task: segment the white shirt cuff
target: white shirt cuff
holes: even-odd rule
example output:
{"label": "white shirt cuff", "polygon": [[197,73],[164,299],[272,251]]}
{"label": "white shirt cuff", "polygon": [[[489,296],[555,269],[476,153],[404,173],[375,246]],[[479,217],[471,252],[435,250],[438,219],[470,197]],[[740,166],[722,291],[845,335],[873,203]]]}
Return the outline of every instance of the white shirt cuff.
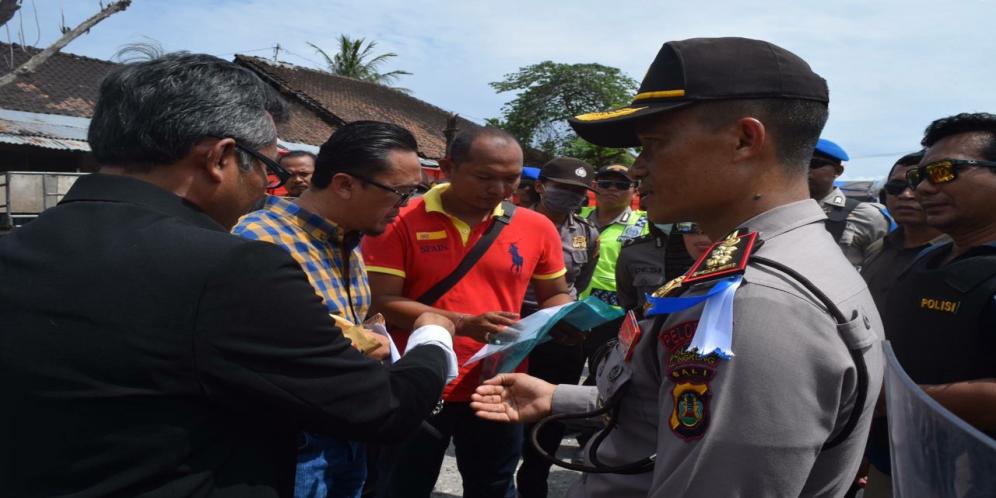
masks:
{"label": "white shirt cuff", "polygon": [[430,344],[435,345],[442,349],[447,354],[448,367],[446,383],[449,383],[457,377],[458,369],[457,358],[452,345],[452,337],[446,329],[438,325],[425,325],[413,331],[408,340],[405,352],[406,354],[417,346]]}

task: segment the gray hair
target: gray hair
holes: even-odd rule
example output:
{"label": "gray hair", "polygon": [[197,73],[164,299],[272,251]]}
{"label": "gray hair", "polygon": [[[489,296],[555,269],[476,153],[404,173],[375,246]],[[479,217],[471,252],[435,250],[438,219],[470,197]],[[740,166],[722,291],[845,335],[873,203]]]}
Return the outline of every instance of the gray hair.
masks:
{"label": "gray hair", "polygon": [[[210,55],[176,52],[151,60],[122,65],[109,73],[101,83],[99,97],[88,133],[88,140],[98,164],[119,166],[129,170],[147,171],[156,167],[174,163],[188,154],[194,145],[206,137],[234,138],[245,146],[256,149],[275,144],[277,137],[274,122],[284,121],[287,113],[285,104],[273,89],[248,69]],[[240,166],[248,168],[253,159],[239,150]]]}

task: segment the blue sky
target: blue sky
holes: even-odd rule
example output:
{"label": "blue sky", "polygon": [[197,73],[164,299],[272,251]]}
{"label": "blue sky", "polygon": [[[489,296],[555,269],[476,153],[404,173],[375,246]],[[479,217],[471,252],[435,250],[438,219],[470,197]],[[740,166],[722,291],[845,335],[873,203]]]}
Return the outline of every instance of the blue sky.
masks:
{"label": "blue sky", "polygon": [[[701,36],[743,36],[768,40],[799,54],[830,83],[830,120],[823,135],[841,144],[852,157],[844,177],[857,178],[883,175],[897,156],[917,149],[924,128],[931,120],[960,112],[996,111],[996,65],[992,61],[996,46],[992,24],[996,19],[996,0],[900,1],[769,1],[756,3],[721,0],[689,2],[550,0],[459,1],[371,0],[349,2],[309,0],[134,0],[131,8],[105,21],[67,47],[65,51],[108,60],[122,44],[153,38],[167,50],[206,52],[230,59],[235,52],[271,58],[277,42],[283,47],[280,60],[314,68],[321,59],[305,42],[312,42],[334,52],[339,33],[376,40],[380,50],[399,54],[386,69],[402,69],[415,73],[398,81],[419,98],[479,122],[498,115],[510,94],[497,95],[487,84],[520,67],[546,60],[568,63],[595,62],[620,68],[638,81],[664,41]],[[96,0],[24,0],[22,10],[25,42],[47,44],[57,38],[60,15],[73,27],[98,9]],[[19,19],[14,19],[10,36],[16,39]],[[36,28],[34,5],[41,31]]]}

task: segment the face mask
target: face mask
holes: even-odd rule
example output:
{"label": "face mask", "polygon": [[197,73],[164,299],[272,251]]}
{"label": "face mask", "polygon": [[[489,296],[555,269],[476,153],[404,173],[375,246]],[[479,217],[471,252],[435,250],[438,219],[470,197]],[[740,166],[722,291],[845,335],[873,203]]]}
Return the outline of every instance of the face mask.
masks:
{"label": "face mask", "polygon": [[569,213],[579,208],[586,197],[585,192],[577,192],[552,186],[546,186],[544,192],[541,197],[541,202],[544,208],[553,213]]}

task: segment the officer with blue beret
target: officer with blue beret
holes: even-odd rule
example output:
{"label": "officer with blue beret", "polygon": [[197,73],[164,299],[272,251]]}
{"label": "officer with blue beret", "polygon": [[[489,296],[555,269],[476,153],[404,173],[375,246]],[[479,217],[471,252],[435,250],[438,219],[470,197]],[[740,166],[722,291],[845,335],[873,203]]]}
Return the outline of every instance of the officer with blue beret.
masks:
{"label": "officer with blue beret", "polygon": [[846,197],[842,190],[833,183],[844,171],[843,162],[851,159],[841,146],[829,140],[821,138],[817,143],[810,163],[809,176],[810,196],[819,202],[827,216],[826,227],[852,265],[859,267],[872,253],[872,245],[888,234],[890,223],[881,206]]}

